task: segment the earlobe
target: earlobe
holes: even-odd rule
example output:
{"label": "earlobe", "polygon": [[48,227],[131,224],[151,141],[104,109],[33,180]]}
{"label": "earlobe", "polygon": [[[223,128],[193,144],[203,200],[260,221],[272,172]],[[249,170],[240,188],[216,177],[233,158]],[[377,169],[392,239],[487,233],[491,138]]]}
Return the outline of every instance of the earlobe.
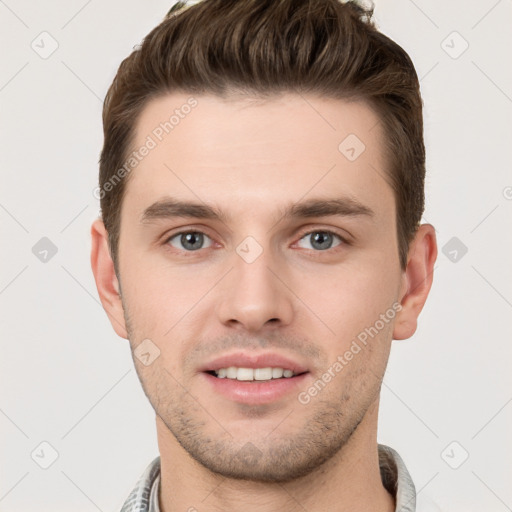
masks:
{"label": "earlobe", "polygon": [[121,300],[119,283],[116,276],[113,263],[108,246],[108,234],[101,219],[96,219],[91,226],[91,265],[100,299],[103,306],[116,333],[123,338],[128,339],[124,316],[123,306]]}
{"label": "earlobe", "polygon": [[418,317],[425,303],[432,285],[434,265],[437,257],[437,244],[434,226],[428,224],[421,224],[410,246],[407,267],[404,273],[400,293],[402,309],[397,316],[392,337],[398,340],[410,338],[416,330]]}

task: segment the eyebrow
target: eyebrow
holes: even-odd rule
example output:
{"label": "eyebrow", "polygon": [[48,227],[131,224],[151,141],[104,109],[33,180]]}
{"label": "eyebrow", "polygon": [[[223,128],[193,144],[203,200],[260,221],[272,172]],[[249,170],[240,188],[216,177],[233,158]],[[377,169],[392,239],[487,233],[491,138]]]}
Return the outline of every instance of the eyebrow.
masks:
{"label": "eyebrow", "polygon": [[[360,217],[364,216],[373,220],[376,216],[374,211],[354,198],[349,196],[338,198],[312,199],[290,204],[280,211],[279,219],[324,217],[329,216]],[[179,200],[171,197],[167,197],[154,203],[145,209],[140,218],[141,225],[158,220],[171,219],[176,217],[218,220],[227,224],[231,218],[221,210],[203,203]]]}

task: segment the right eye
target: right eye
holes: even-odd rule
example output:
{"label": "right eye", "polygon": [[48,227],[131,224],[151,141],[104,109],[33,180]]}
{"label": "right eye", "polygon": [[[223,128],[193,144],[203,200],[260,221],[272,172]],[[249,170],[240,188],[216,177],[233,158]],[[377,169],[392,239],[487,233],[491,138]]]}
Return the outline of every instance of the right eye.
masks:
{"label": "right eye", "polygon": [[[163,245],[170,245],[174,248],[179,250],[183,250],[186,252],[192,252],[204,248],[203,245],[206,238],[211,241],[210,237],[203,233],[199,231],[192,231],[182,231],[174,234],[167,238]],[[208,248],[211,244],[207,246]]]}

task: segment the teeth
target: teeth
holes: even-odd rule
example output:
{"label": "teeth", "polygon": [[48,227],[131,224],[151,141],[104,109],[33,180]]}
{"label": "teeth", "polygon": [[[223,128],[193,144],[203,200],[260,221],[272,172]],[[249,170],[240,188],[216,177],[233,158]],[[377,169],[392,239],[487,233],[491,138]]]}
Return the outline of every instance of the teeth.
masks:
{"label": "teeth", "polygon": [[294,374],[292,370],[275,367],[255,368],[257,369],[230,366],[232,367],[222,368],[215,371],[218,378],[222,378],[235,379],[241,381],[263,381],[281,378],[291,378]]}
{"label": "teeth", "polygon": [[245,381],[254,380],[254,370],[250,368],[238,368],[237,371],[236,379]]}
{"label": "teeth", "polygon": [[268,380],[272,379],[272,368],[268,367],[266,368],[260,368],[254,369],[253,373],[254,375],[254,380]]}
{"label": "teeth", "polygon": [[232,379],[236,379],[237,377],[237,368],[235,367],[230,367],[226,369],[226,377]]}
{"label": "teeth", "polygon": [[284,370],[281,368],[272,368],[272,378],[280,378],[283,376]]}

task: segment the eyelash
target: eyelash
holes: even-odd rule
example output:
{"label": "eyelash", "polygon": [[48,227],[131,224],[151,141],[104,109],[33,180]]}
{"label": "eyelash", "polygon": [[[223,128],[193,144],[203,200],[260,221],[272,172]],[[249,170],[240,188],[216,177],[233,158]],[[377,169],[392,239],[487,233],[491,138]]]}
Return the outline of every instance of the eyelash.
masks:
{"label": "eyelash", "polygon": [[[310,251],[315,254],[330,253],[335,252],[343,246],[350,246],[351,242],[345,237],[334,231],[327,229],[315,229],[307,231],[301,233],[298,239],[300,242],[304,237],[316,233],[322,233],[332,235],[339,238],[342,243],[334,247],[323,250],[315,250],[305,249],[306,251]],[[180,235],[193,233],[202,234],[210,238],[214,242],[213,238],[206,233],[197,229],[191,228],[179,231],[165,238],[162,244],[167,249],[171,251],[178,251],[193,254],[198,253],[203,249],[199,249],[195,251],[189,251],[177,249],[170,246],[169,245],[170,240]]]}

